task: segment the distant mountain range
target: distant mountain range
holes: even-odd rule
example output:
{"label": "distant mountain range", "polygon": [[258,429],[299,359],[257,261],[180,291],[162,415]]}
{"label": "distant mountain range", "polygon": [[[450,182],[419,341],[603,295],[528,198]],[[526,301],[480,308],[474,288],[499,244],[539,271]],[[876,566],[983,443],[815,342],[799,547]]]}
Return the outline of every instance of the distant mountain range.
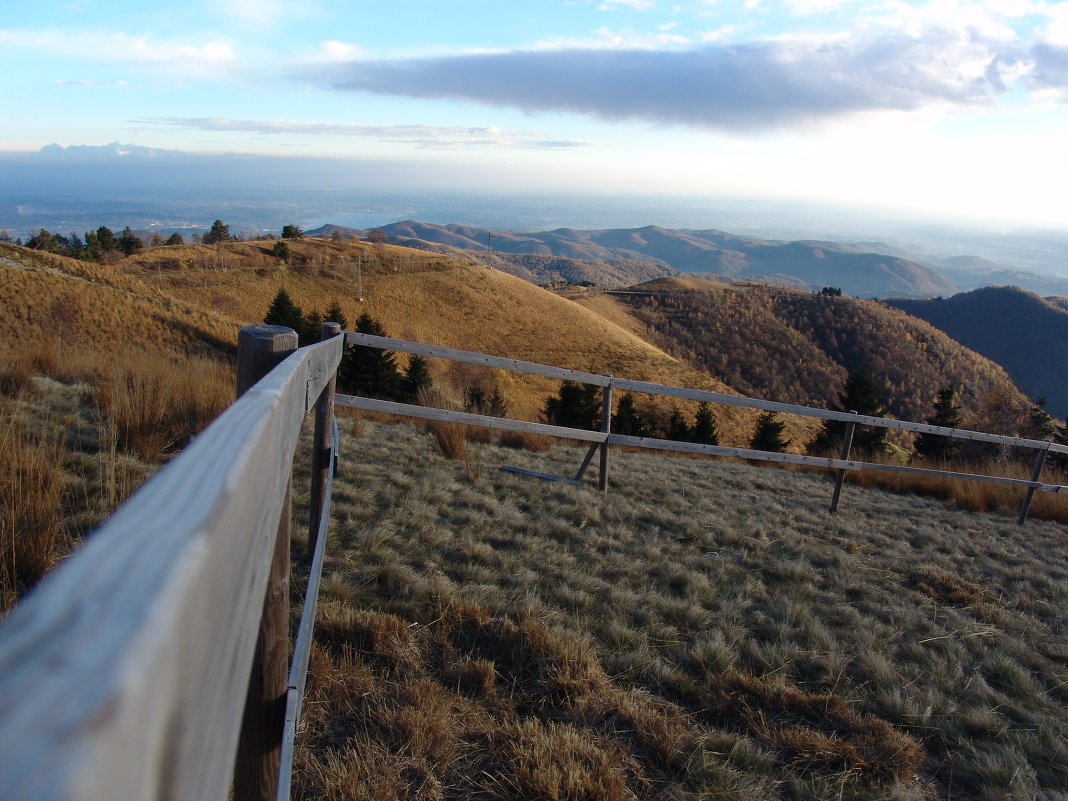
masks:
{"label": "distant mountain range", "polygon": [[[406,221],[381,227],[391,243],[457,255],[457,250],[475,254],[519,254],[568,259],[585,263],[586,272],[595,273],[594,263],[644,265],[638,274],[614,268],[614,281],[604,284],[612,288],[651,279],[649,265],[655,265],[662,275],[685,273],[741,279],[753,279],[812,289],[833,286],[850,295],[869,297],[890,296],[923,297],[955,293],[957,285],[940,273],[902,257],[872,252],[861,246],[819,241],[783,242],[744,237],[715,230],[676,230],[653,226],[625,229],[582,230],[565,228],[536,233],[518,233],[459,225],[443,225]],[[521,275],[505,265],[498,268]]]}

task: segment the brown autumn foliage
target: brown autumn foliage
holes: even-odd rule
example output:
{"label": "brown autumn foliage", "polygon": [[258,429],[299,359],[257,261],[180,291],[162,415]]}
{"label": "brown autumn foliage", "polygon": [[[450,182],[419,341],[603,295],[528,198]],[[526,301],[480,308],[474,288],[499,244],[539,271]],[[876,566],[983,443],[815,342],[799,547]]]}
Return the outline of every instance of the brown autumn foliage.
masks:
{"label": "brown autumn foliage", "polygon": [[649,328],[651,340],[674,355],[704,369],[745,394],[784,402],[827,407],[836,403],[847,374],[860,368],[869,371],[881,383],[892,417],[923,421],[930,413],[938,389],[953,384],[966,417],[976,415],[991,392],[1009,392],[1023,407],[1027,403],[1002,368],[958,344],[934,327],[875,301],[828,296],[778,287],[691,282],[692,288],[676,279],[662,279],[634,289],[636,293],[616,296],[637,320]]}

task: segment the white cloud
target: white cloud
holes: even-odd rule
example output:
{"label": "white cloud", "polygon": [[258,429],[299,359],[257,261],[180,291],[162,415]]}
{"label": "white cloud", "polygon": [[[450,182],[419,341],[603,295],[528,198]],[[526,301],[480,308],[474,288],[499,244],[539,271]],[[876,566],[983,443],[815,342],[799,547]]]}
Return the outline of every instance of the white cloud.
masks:
{"label": "white cloud", "polygon": [[293,5],[284,3],[279,0],[223,0],[219,7],[227,15],[241,23],[251,24],[259,26],[276,24],[288,13],[292,13]]}
{"label": "white cloud", "polygon": [[1045,44],[1062,47],[1068,47],[1068,2],[1060,2],[1043,7],[1041,13],[1049,20],[1037,32],[1038,38]]}
{"label": "white cloud", "polygon": [[598,10],[607,11],[613,10],[618,7],[626,7],[634,10],[643,11],[655,9],[656,5],[655,0],[602,0],[598,6]]}
{"label": "white cloud", "polygon": [[238,58],[231,43],[223,40],[192,42],[154,37],[150,35],[134,35],[118,32],[114,33],[92,32],[69,33],[51,29],[32,31],[0,30],[0,46],[12,50],[27,50],[65,58],[77,57],[89,62],[152,65],[179,69],[183,72],[211,72],[236,65]]}
{"label": "white cloud", "polygon": [[287,120],[243,120],[221,117],[198,118],[166,117],[135,120],[136,123],[218,132],[237,132],[273,135],[360,137],[373,138],[384,142],[416,145],[421,148],[438,149],[472,148],[489,146],[506,148],[556,150],[592,146],[591,142],[576,140],[557,139],[538,131],[509,131],[496,126],[478,127],[416,125],[378,125],[338,122],[322,122]]}
{"label": "white cloud", "polygon": [[104,81],[97,81],[82,79],[80,80],[60,80],[54,81],[55,85],[68,86],[91,87],[126,87],[131,85],[126,80]]}
{"label": "white cloud", "polygon": [[319,43],[318,60],[336,63],[341,63],[355,60],[364,56],[366,52],[357,45],[335,40],[327,40]]}

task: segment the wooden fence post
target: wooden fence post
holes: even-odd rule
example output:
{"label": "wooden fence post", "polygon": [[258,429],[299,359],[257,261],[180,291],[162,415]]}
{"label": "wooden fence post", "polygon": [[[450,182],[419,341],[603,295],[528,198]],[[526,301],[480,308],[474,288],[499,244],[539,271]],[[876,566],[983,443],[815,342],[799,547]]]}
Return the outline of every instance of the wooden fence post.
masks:
{"label": "wooden fence post", "polygon": [[[1018,515],[1017,523],[1022,525],[1026,521],[1032,501],[1036,491],[1036,487],[1029,487]],[[1032,471],[1031,481],[1038,482],[1048,453],[1048,444],[1046,449],[1039,450]],[[1053,444],[1051,439],[1049,444]]]}
{"label": "wooden fence post", "polygon": [[[611,381],[603,389],[601,431],[606,434],[611,433],[612,393]],[[608,484],[608,466],[609,446],[607,441],[601,443],[599,473],[599,488],[601,492],[607,492]]]}
{"label": "wooden fence post", "polygon": [[[285,709],[288,673],[289,639],[288,625],[289,609],[288,587],[291,514],[291,487],[288,483],[281,512],[242,722],[234,774],[234,801],[273,801],[276,791]],[[237,392],[239,397],[298,347],[297,334],[288,327],[260,325],[240,328],[238,339]]]}
{"label": "wooden fence post", "polygon": [[[325,501],[325,496],[329,471],[333,469],[335,455],[332,446],[332,421],[334,410],[334,398],[336,390],[336,371],[316,401],[314,443],[312,457],[308,544],[307,552],[309,561],[313,558]],[[335,322],[323,322],[321,330],[321,342],[341,334],[341,325]]]}
{"label": "wooden fence post", "polygon": [[[843,462],[849,458],[856,423],[850,420],[846,425],[839,457]],[[837,472],[836,481],[829,510],[832,513],[837,512],[841,493],[847,471],[841,467]],[[856,410],[849,413],[856,415]]]}

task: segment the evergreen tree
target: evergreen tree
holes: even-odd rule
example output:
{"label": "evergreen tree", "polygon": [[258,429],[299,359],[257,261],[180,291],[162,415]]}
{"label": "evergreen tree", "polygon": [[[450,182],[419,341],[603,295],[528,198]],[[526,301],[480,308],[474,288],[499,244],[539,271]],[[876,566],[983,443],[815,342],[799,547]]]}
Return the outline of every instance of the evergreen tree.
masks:
{"label": "evergreen tree", "polygon": [[263,320],[264,324],[286,326],[297,332],[299,338],[302,333],[306,333],[306,322],[301,309],[292,300],[284,288],[280,288],[273,300]]}
{"label": "evergreen tree", "polygon": [[284,241],[276,241],[272,248],[271,253],[274,257],[284,260],[288,260],[290,255],[290,250],[288,244]]}
{"label": "evergreen tree", "polygon": [[117,249],[121,251],[126,257],[143,249],[143,243],[141,239],[134,234],[128,225],[122,232],[117,241]]}
{"label": "evergreen tree", "polygon": [[324,321],[329,322],[334,322],[338,323],[343,331],[348,330],[348,324],[347,319],[339,304],[339,302],[335,299],[327,310],[324,315]]}
{"label": "evergreen tree", "polygon": [[564,380],[558,395],[546,400],[544,414],[549,423],[560,426],[582,429],[595,430],[600,426],[601,396],[600,387]]}
{"label": "evergreen tree", "polygon": [[304,237],[304,233],[300,227],[296,225],[287,225],[283,226],[281,235],[283,239],[300,239]]}
{"label": "evergreen tree", "polygon": [[180,233],[174,232],[165,240],[164,244],[170,246],[180,245],[184,245],[184,239]]}
{"label": "evergreen tree", "polygon": [[689,429],[689,438],[691,442],[710,445],[718,445],[718,433],[714,417],[709,403],[701,401],[697,409],[693,426]]}
{"label": "evergreen tree", "polygon": [[628,392],[622,395],[617,406],[617,410],[612,418],[612,432],[628,436],[645,437],[650,433],[647,422],[637,410],[633,394]]}
{"label": "evergreen tree", "polygon": [[45,229],[40,228],[38,233],[27,238],[25,246],[32,249],[47,252],[55,252],[57,245],[55,236]]}
{"label": "evergreen tree", "polygon": [[430,388],[433,384],[432,378],[429,372],[427,359],[419,355],[411,355],[404,375],[400,382],[400,398],[403,402],[412,403],[417,403],[421,392]]}
{"label": "evergreen tree", "polygon": [[105,226],[100,226],[96,231],[96,241],[99,248],[99,255],[103,256],[109,251],[113,251],[118,249],[118,242],[113,232]]}
{"label": "evergreen tree", "polygon": [[[927,424],[950,428],[959,428],[962,418],[960,409],[956,404],[956,388],[952,386],[946,386],[939,391],[938,396],[934,404],[934,413],[926,419]],[[943,435],[923,433],[916,438],[915,449],[918,454],[926,458],[935,459],[948,459],[957,449],[959,442]]]}
{"label": "evergreen tree", "polygon": [[749,444],[749,449],[781,453],[789,446],[790,442],[782,438],[786,423],[775,419],[775,412],[765,411],[761,415]]}
{"label": "evergreen tree", "polygon": [[[856,412],[861,415],[876,417],[885,417],[886,413],[885,404],[872,375],[865,370],[856,370],[848,375],[841,397],[839,411]],[[842,443],[847,423],[827,420],[818,435],[808,446],[809,452],[815,454],[835,454]],[[875,453],[883,448],[886,432],[886,428],[866,426],[856,426],[852,441],[854,450],[867,454]]]}
{"label": "evergreen tree", "polygon": [[[356,345],[351,347],[351,352],[343,372],[339,370],[338,381],[339,390],[346,393],[395,401],[399,396],[402,377],[396,365],[394,354],[377,348]],[[358,318],[355,328],[356,332],[385,337],[388,336],[378,321],[365,312]]]}
{"label": "evergreen tree", "polygon": [[228,225],[217,219],[213,223],[210,230],[202,236],[202,240],[203,244],[216,244],[231,241],[233,238],[230,233]]}
{"label": "evergreen tree", "polygon": [[298,330],[299,344],[302,347],[308,345],[317,343],[321,341],[323,318],[317,311],[311,311],[304,318],[302,329]]}
{"label": "evergreen tree", "polygon": [[668,424],[667,439],[681,441],[689,441],[690,433],[690,429],[684,417],[677,407],[673,405]]}

